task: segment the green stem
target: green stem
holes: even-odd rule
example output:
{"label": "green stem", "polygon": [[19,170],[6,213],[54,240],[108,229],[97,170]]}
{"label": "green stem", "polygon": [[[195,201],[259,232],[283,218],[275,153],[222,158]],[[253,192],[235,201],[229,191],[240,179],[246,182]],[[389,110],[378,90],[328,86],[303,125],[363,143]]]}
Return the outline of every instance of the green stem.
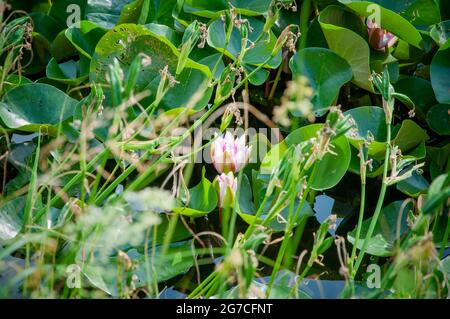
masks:
{"label": "green stem", "polygon": [[[349,271],[350,276],[353,278],[353,266],[354,260],[356,256],[356,252],[361,232],[364,215],[365,205],[365,200],[366,184],[365,180],[361,180],[361,197],[360,208],[359,212],[358,223],[356,232],[355,241],[353,245],[351,256],[348,263]],[[361,163],[361,165],[365,165],[365,163]],[[364,162],[364,159],[360,160]],[[361,152],[361,156],[362,158],[362,154]]]}
{"label": "green stem", "polygon": [[307,35],[309,27],[308,25],[309,23],[309,18],[311,10],[311,0],[304,0],[302,4],[300,12],[300,30],[302,34],[302,35],[299,42],[299,50],[300,50],[306,47],[306,43]]}
{"label": "green stem", "polygon": [[387,136],[385,156],[384,163],[383,176],[382,185],[380,193],[372,220],[361,250],[356,262],[353,272],[352,276],[355,276],[361,264],[363,259],[369,243],[371,239],[381,211],[383,204],[387,188],[387,176],[389,164],[389,160],[391,145],[391,124],[387,122]]}
{"label": "green stem", "polygon": [[284,62],[284,60],[283,60],[280,65],[277,71],[276,78],[275,76],[274,82],[271,88],[271,90],[268,97],[268,100],[272,100],[276,91],[278,84],[279,80],[280,80],[283,68]]}
{"label": "green stem", "polygon": [[312,183],[318,171],[318,166],[319,165],[315,164],[312,172],[308,179],[307,186],[304,191],[300,202],[293,217],[294,218],[288,218],[288,220],[284,234],[286,235],[283,240],[276,259],[275,263],[275,267],[273,268],[267,291],[267,296],[269,295],[276,276],[281,266],[282,261],[284,257],[286,249],[290,243],[289,239],[289,235],[295,227],[296,223],[295,223],[299,215],[308,195]]}

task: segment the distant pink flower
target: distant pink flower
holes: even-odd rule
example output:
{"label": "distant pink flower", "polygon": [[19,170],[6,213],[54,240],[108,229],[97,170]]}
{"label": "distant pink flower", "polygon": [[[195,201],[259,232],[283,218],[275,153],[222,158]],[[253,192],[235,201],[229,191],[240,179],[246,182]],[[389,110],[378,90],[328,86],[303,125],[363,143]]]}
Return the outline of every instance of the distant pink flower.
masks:
{"label": "distant pink flower", "polygon": [[211,155],[213,164],[216,169],[219,173],[226,173],[231,172],[235,173],[244,167],[248,160],[250,155],[251,148],[246,146],[245,141],[245,135],[235,139],[231,133],[227,132],[224,136],[217,136],[211,147]]}
{"label": "distant pink flower", "polygon": [[[224,207],[224,205],[228,205],[231,206],[234,199],[234,195],[236,194],[237,188],[237,178],[235,177],[234,176],[232,172],[226,173],[228,174],[223,173],[216,178],[217,183],[218,187],[219,199],[219,207]],[[232,201],[230,202],[224,202],[226,197],[228,200],[226,201]],[[227,193],[228,190],[228,195]]]}
{"label": "distant pink flower", "polygon": [[375,49],[379,51],[386,51],[386,49],[391,47],[397,42],[398,38],[394,35],[386,30],[381,28],[372,20],[368,19],[367,23],[369,38],[369,42],[371,46]]}

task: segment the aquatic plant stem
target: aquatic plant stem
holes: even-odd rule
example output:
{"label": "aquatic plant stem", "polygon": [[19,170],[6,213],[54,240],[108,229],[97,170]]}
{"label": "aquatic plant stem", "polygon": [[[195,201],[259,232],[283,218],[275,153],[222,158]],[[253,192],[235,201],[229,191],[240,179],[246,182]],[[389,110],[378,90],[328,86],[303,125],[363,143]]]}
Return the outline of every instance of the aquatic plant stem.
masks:
{"label": "aquatic plant stem", "polygon": [[309,25],[309,18],[311,10],[311,0],[304,0],[301,6],[300,15],[300,30],[302,34],[299,41],[299,50],[301,50],[306,47],[306,42]]}
{"label": "aquatic plant stem", "polygon": [[355,241],[353,245],[352,252],[350,258],[348,262],[349,274],[353,280],[353,270],[354,260],[356,256],[356,252],[358,245],[360,235],[364,216],[365,205],[366,189],[366,160],[364,156],[363,148],[364,146],[360,144],[360,164],[361,186],[361,197],[359,214],[357,228],[356,232]]}
{"label": "aquatic plant stem", "polygon": [[348,264],[350,277],[353,278],[353,266],[356,255],[356,251],[358,246],[359,239],[361,232],[362,225],[364,216],[365,202],[365,197],[366,187],[365,183],[361,185],[361,197],[360,208],[359,212],[358,223],[356,232],[355,241],[353,245],[352,251]]}
{"label": "aquatic plant stem", "polygon": [[[318,166],[319,165],[315,164],[312,171],[311,175],[309,176],[307,185],[302,195],[301,200],[295,212],[294,216],[289,216],[292,218],[288,218],[288,222],[284,233],[284,237],[275,262],[275,265],[272,272],[266,293],[268,297],[277,274],[281,266],[281,264],[285,255],[286,248],[288,247],[290,235],[292,231],[296,225],[295,221],[297,220],[299,215],[308,195],[310,189],[313,181],[318,171]],[[298,235],[296,236],[300,238],[302,236]]]}
{"label": "aquatic plant stem", "polygon": [[391,124],[389,121],[387,124],[387,135],[385,157],[384,161],[383,178],[380,193],[374,213],[366,236],[361,250],[356,262],[355,266],[353,270],[352,277],[355,276],[361,264],[368,246],[369,242],[371,239],[381,211],[383,204],[386,192],[388,186],[387,181],[387,176],[389,165],[389,159],[391,147]]}
{"label": "aquatic plant stem", "polygon": [[284,63],[284,61],[282,61],[277,71],[276,76],[275,78],[268,97],[269,100],[272,100],[275,94],[279,81],[281,77],[282,72]]}

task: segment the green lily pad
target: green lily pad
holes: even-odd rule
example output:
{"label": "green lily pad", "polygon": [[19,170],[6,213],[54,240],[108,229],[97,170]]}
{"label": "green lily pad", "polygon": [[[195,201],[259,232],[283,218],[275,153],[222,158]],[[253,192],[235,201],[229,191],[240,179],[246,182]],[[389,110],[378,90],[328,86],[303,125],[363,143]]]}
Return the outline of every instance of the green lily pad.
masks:
{"label": "green lily pad", "polygon": [[373,156],[384,154],[387,130],[384,111],[382,108],[375,106],[364,106],[349,110],[344,113],[346,115],[351,115],[355,121],[357,126],[357,135],[353,136],[350,131],[346,134],[350,142],[355,148],[359,148],[360,143],[369,135],[373,136],[373,141],[369,144],[368,155]]}
{"label": "green lily pad", "polygon": [[294,77],[303,76],[307,77],[311,86],[314,90],[314,95],[312,99],[313,106],[317,116],[323,116],[326,112],[324,109],[334,104],[338,96],[341,87],[352,79],[352,75],[351,66],[342,58],[332,51],[324,48],[306,48],[296,53],[291,59],[289,64]]}
{"label": "green lily pad", "polygon": [[[105,77],[115,58],[120,62],[126,76],[130,65],[137,55],[145,54],[149,59],[149,63],[143,66],[138,74],[135,89],[137,93],[148,89],[154,98],[161,78],[160,72],[168,65],[170,73],[174,75],[177,82],[168,91],[159,105],[166,109],[180,108],[187,105],[192,96],[196,93],[202,83],[206,82],[210,75],[208,67],[188,59],[185,68],[179,75],[175,75],[179,53],[172,43],[164,37],[156,34],[143,26],[131,24],[122,24],[107,32],[98,43],[90,68],[90,80],[108,84]],[[198,110],[202,108],[208,103],[212,90],[208,88],[193,109]]]}
{"label": "green lily pad", "polygon": [[[60,24],[66,25],[70,16],[78,12],[72,9],[76,7],[69,7],[74,5],[79,8],[79,16],[80,20],[84,20],[87,0],[55,0],[57,1],[52,1],[52,5],[49,12],[50,16],[59,21]],[[70,22],[74,22],[73,19],[70,19]]]}
{"label": "green lily pad", "polygon": [[401,15],[403,17],[412,24],[418,26],[427,26],[435,24],[440,22],[441,20],[439,6],[438,2],[431,0],[416,0],[406,8]]}
{"label": "green lily pad", "polygon": [[[319,166],[316,177],[312,183],[312,188],[316,190],[325,190],[333,187],[340,181],[347,171],[350,163],[351,153],[349,143],[346,136],[341,136],[331,142],[334,146],[333,151],[337,154],[335,155],[328,153],[324,157],[317,165]],[[317,131],[322,128],[323,124],[312,124],[298,129],[289,134],[284,141],[272,147],[265,157],[261,165],[261,172],[271,172],[272,168],[276,165],[281,157],[286,151],[290,145],[298,144],[316,136]]]}
{"label": "green lily pad", "polygon": [[428,189],[429,185],[428,181],[420,174],[416,173],[418,172],[413,172],[412,176],[405,180],[399,182],[396,186],[398,190],[407,195],[413,197],[417,197]]}
{"label": "green lily pad", "polygon": [[[277,39],[272,31],[261,40],[255,44],[254,48],[248,50],[242,59],[242,63],[249,65],[260,65],[268,58],[269,58],[276,43]],[[220,18],[213,21],[208,28],[208,38],[207,40],[209,45],[221,52],[225,46],[226,40],[226,36],[224,27],[224,23]],[[242,45],[242,41],[240,32],[235,26],[233,29],[230,40],[225,50],[225,54],[232,59],[236,60],[241,51]],[[254,18],[249,17],[248,19],[250,26],[254,29],[249,34],[248,40],[254,42],[263,31],[264,23]],[[271,68],[275,68],[279,66],[281,62],[281,51],[276,56],[269,61],[266,66]],[[250,42],[246,44],[250,47]]]}
{"label": "green lily pad", "polygon": [[90,61],[82,55],[79,61],[70,60],[59,64],[57,62],[53,57],[50,61],[47,67],[46,74],[49,79],[55,80],[66,84],[73,85],[78,85],[84,81],[88,79],[89,71],[89,67]]}
{"label": "green lily pad", "polygon": [[413,121],[408,119],[403,121],[399,130],[396,136],[393,141],[393,144],[397,145],[401,149],[403,153],[405,153],[411,150],[419,145],[423,142],[427,141],[429,138],[428,134],[417,124]]}
{"label": "green lily pad", "polygon": [[[410,22],[398,14],[381,6],[379,6],[381,16],[380,17],[380,26],[412,45],[418,48],[423,48],[423,42],[422,38],[420,34],[417,30]],[[339,0],[339,2],[343,3],[349,8],[356,12],[361,16],[365,17],[369,17],[375,13],[371,10],[371,6],[373,6],[374,2],[366,1],[344,0]]]}
{"label": "green lily pad", "polygon": [[407,95],[414,103],[415,107],[415,112],[421,119],[425,119],[425,116],[430,108],[437,103],[434,94],[433,89],[430,82],[422,78],[416,77],[405,77],[401,79],[394,85],[396,92],[401,93]]}
{"label": "green lily pad", "polygon": [[437,133],[441,135],[450,135],[450,104],[439,104],[434,106],[428,111],[427,116],[427,122],[431,129]]}
{"label": "green lily pad", "polygon": [[56,19],[44,13],[38,12],[34,12],[30,14],[33,21],[34,28],[33,31],[40,34],[46,38],[50,42],[52,42],[63,28],[64,25],[59,23]]}
{"label": "green lily pad", "polygon": [[[132,262],[134,266],[131,272],[136,279],[135,284],[136,288],[141,288],[155,282],[164,282],[178,275],[184,274],[194,265],[195,257],[191,240],[170,244],[166,253],[163,254],[163,245],[156,246],[154,251],[151,247],[146,254],[140,249],[133,248],[125,252]],[[117,256],[111,256],[107,263],[100,263],[95,261],[91,263],[84,262],[82,269],[82,273],[88,280],[90,284],[97,288],[114,297],[118,297],[119,293],[117,289],[117,271],[118,265]]]}
{"label": "green lily pad", "polygon": [[198,16],[210,18],[217,18],[230,8],[230,5],[235,8],[237,12],[247,16],[261,15],[267,13],[269,7],[272,1],[268,0],[255,0],[251,1],[239,0],[232,0],[228,1],[224,0],[217,0],[213,1],[207,0],[187,0],[183,1],[183,5],[182,9],[187,13],[194,14]]}
{"label": "green lily pad", "polygon": [[7,127],[32,132],[39,131],[42,126],[46,126],[50,134],[54,133],[56,128],[54,126],[72,115],[78,102],[53,86],[39,83],[32,83],[19,86],[11,90],[3,97],[0,108],[0,117]]}
{"label": "green lily pad", "polygon": [[200,217],[206,215],[212,211],[217,207],[218,197],[215,189],[210,181],[203,175],[201,181],[196,186],[189,190],[189,197],[188,202],[186,207],[178,207],[173,209],[174,212],[183,215],[194,218]]}
{"label": "green lily pad", "polygon": [[[383,257],[392,256],[395,242],[399,237],[409,230],[407,222],[408,212],[412,207],[412,203],[408,203],[404,208],[402,212],[400,211],[403,201],[395,201],[382,209],[375,227],[372,237],[369,241],[366,252],[371,255]],[[362,222],[360,237],[358,241],[358,249],[362,248],[366,236],[372,219],[372,217]],[[355,243],[356,228],[348,233],[347,236],[348,241],[353,244]]]}
{"label": "green lily pad", "polygon": [[50,47],[51,54],[54,59],[59,62],[60,61],[66,58],[68,58],[76,55],[77,54],[77,50],[73,44],[71,42],[66,36],[66,30],[62,30],[56,37],[51,44]]}
{"label": "green lily pad", "polygon": [[131,0],[112,0],[108,1],[98,0],[88,0],[86,8],[86,18],[90,21],[104,28],[109,29],[113,28],[116,24],[123,23],[137,23],[140,16],[143,2],[143,0],[139,0],[135,1]]}
{"label": "green lily pad", "polygon": [[450,37],[450,20],[446,20],[446,21],[441,22],[434,25],[430,32],[430,35],[435,42],[440,46],[444,45],[446,42]]}
{"label": "green lily pad", "polygon": [[373,86],[370,80],[371,74],[369,63],[370,57],[370,50],[366,40],[355,32],[343,26],[345,21],[356,20],[360,18],[338,6],[330,5],[323,10],[319,16],[319,22],[321,26],[329,47],[332,50],[345,60],[351,65],[353,74],[353,82],[358,86],[372,92],[374,91]]}
{"label": "green lily pad", "polygon": [[94,54],[97,44],[100,39],[106,32],[106,30],[89,21],[80,21],[79,25],[75,25],[69,28],[64,32],[67,38],[77,50],[87,58],[91,59]]}
{"label": "green lily pad", "polygon": [[3,202],[0,208],[0,242],[8,240],[14,238],[20,232],[23,225],[21,214],[25,206],[26,197],[18,197],[8,202],[4,203]]}
{"label": "green lily pad", "polygon": [[439,103],[450,104],[450,92],[448,75],[450,74],[450,40],[447,41],[438,51],[434,57],[431,63],[430,70],[430,76],[433,89],[435,93],[437,99]]}

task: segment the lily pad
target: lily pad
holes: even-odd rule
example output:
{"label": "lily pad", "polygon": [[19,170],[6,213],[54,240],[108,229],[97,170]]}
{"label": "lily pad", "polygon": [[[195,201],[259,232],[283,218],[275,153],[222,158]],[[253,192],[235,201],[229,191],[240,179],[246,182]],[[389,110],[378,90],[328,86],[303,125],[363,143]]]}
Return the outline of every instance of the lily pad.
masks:
{"label": "lily pad", "polygon": [[430,69],[430,75],[432,86],[436,96],[436,99],[440,102],[438,103],[450,104],[450,95],[449,80],[448,76],[450,73],[450,40],[447,41],[438,51],[434,57],[431,64]]}
{"label": "lily pad", "polygon": [[91,59],[94,53],[96,45],[102,36],[106,33],[105,29],[99,27],[93,23],[89,21],[80,21],[79,25],[75,25],[67,29],[65,32],[66,37],[79,52],[88,58]]}
{"label": "lily pad", "polygon": [[[395,241],[406,232],[409,230],[407,222],[408,212],[412,208],[412,204],[408,203],[401,212],[403,201],[395,201],[382,209],[371,239],[369,241],[366,252],[372,255],[383,257],[391,256],[393,252]],[[362,222],[360,237],[358,241],[358,249],[361,249],[362,247],[372,219],[372,217]],[[350,243],[354,244],[355,240],[356,228],[348,233],[347,237]]]}
{"label": "lily pad", "polygon": [[352,74],[351,67],[345,60],[329,49],[321,48],[306,48],[296,53],[291,59],[289,64],[293,74],[293,77],[304,76],[309,79],[309,84],[314,90],[314,95],[312,99],[313,106],[317,116],[321,116],[325,114],[328,107],[334,104],[338,96],[341,87],[352,79]]}
{"label": "lily pad", "polygon": [[[384,28],[410,44],[418,48],[423,48],[423,42],[422,38],[420,34],[414,26],[404,18],[398,14],[392,11],[381,6],[378,6],[380,14],[380,27]],[[370,1],[338,0],[349,8],[356,12],[361,16],[366,17],[370,17],[374,12],[371,6],[373,6],[374,3]]]}
{"label": "lily pad", "polygon": [[370,56],[370,50],[367,41],[357,33],[343,26],[343,21],[360,19],[358,17],[338,6],[331,5],[327,7],[320,13],[319,22],[321,26],[329,47],[332,50],[345,60],[351,65],[353,74],[353,82],[358,86],[372,92],[374,91],[373,86],[370,80],[371,73],[369,64]]}
{"label": "lily pad", "polygon": [[[269,58],[276,43],[277,39],[272,30],[257,43],[255,44],[254,48],[248,50],[242,58],[242,63],[250,65],[260,65],[268,58]],[[226,40],[226,36],[224,27],[224,23],[220,18],[213,21],[208,28],[208,38],[207,40],[209,45],[221,52],[225,46]],[[242,41],[240,31],[235,27],[233,27],[230,40],[225,50],[225,54],[232,59],[236,60],[242,49]],[[253,30],[249,35],[247,46],[256,41],[259,36],[263,31],[264,23],[254,18],[249,17],[248,19],[249,23]],[[269,61],[266,66],[271,68],[275,68],[279,66],[281,62],[281,51],[276,56]]]}
{"label": "lily pad", "polygon": [[441,22],[434,25],[430,32],[430,35],[435,42],[440,46],[444,45],[446,42],[450,37],[450,20],[446,20],[446,21]]}
{"label": "lily pad", "polygon": [[434,106],[428,111],[427,116],[427,122],[431,129],[437,133],[441,135],[450,135],[450,104],[439,104]]}
{"label": "lily pad", "polygon": [[196,186],[189,190],[189,194],[188,203],[186,207],[179,207],[172,209],[176,213],[194,218],[199,217],[206,215],[212,211],[217,207],[218,197],[215,189],[210,181],[203,175],[201,181]]}
{"label": "lily pad", "polygon": [[375,106],[364,106],[349,110],[344,113],[346,115],[351,115],[355,121],[357,126],[357,135],[355,136],[348,132],[347,136],[351,144],[357,148],[359,148],[360,143],[370,135],[373,137],[373,141],[369,145],[369,150],[368,148],[369,155],[373,156],[379,154],[384,153],[387,129],[384,112],[382,108]]}
{"label": "lily pad", "polygon": [[82,55],[79,61],[70,60],[62,63],[57,63],[57,61],[52,58],[49,63],[47,67],[46,74],[49,79],[55,80],[66,84],[73,85],[78,85],[84,81],[88,79],[89,69],[89,65],[90,61]]}
{"label": "lily pad", "polygon": [[72,115],[78,102],[53,86],[40,83],[32,83],[19,86],[9,91],[2,99],[0,110],[0,117],[7,127],[32,132],[38,131],[42,126],[46,126],[50,134],[55,132],[55,125],[66,119]]}
{"label": "lily pad", "polygon": [[86,18],[90,21],[104,28],[111,29],[122,20],[126,23],[133,22],[138,22],[139,17],[142,6],[143,0],[111,0],[107,1],[101,0],[88,0],[86,8]]}
{"label": "lily pad", "polygon": [[407,195],[413,197],[417,197],[421,194],[427,191],[429,184],[427,180],[421,175],[416,172],[413,172],[412,176],[405,180],[399,182],[396,186],[398,190]]}
{"label": "lily pad", "polygon": [[[143,66],[138,74],[135,89],[137,93],[148,89],[154,98],[161,78],[160,72],[168,65],[171,74],[175,76],[174,86],[168,90],[160,105],[167,109],[171,109],[186,106],[202,84],[205,84],[210,75],[208,67],[188,59],[186,66],[180,75],[175,75],[179,53],[172,43],[164,37],[156,34],[143,26],[132,24],[122,24],[111,30],[102,37],[97,46],[90,68],[90,80],[107,84],[106,77],[109,67],[115,59],[119,61],[126,75],[133,59],[139,55],[147,56],[148,63]],[[208,102],[212,90],[208,88],[193,109],[198,110],[203,108]]]}
{"label": "lily pad", "polygon": [[430,82],[422,78],[416,77],[405,77],[401,79],[394,85],[396,92],[401,93],[406,95],[413,101],[416,108],[414,112],[423,119],[425,119],[425,116],[430,108],[437,103],[434,94],[433,89]]}
{"label": "lily pad", "polygon": [[[351,156],[351,152],[348,140],[345,136],[341,136],[331,142],[334,146],[333,151],[336,155],[328,153],[324,157],[317,165],[319,166],[316,177],[312,183],[312,188],[316,190],[325,190],[333,187],[340,181],[347,171],[350,163]],[[271,172],[272,168],[276,165],[278,161],[288,148],[291,145],[306,141],[316,136],[317,131],[321,129],[324,124],[312,124],[298,129],[294,131],[283,141],[276,145],[274,145],[265,157],[261,165],[261,172]]]}
{"label": "lily pad", "polygon": [[221,15],[232,6],[239,13],[250,16],[266,14],[271,3],[271,0],[255,0],[251,1],[239,0],[233,0],[229,1],[225,0],[216,0],[212,1],[208,0],[187,0],[183,1],[183,5],[182,9],[187,13],[194,14],[202,17],[213,18],[219,17]]}
{"label": "lily pad", "polygon": [[10,201],[2,204],[0,208],[0,242],[8,240],[14,238],[20,231],[23,225],[21,214],[25,206],[26,197],[18,197]]}

